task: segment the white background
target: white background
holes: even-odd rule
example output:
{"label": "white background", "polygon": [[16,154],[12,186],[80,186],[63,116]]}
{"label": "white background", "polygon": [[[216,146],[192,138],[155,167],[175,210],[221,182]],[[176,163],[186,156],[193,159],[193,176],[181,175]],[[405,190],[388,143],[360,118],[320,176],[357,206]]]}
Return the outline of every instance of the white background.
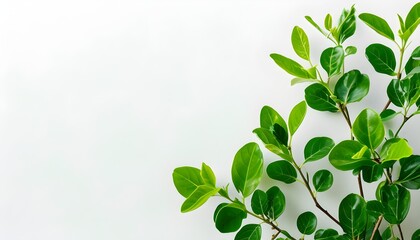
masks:
{"label": "white background", "polygon": [[[230,169],[234,154],[245,142],[258,141],[251,131],[259,125],[259,112],[262,106],[271,105],[285,117],[293,106],[303,99],[304,85],[290,87],[290,76],[277,67],[269,57],[269,53],[276,52],[298,59],[291,49],[290,36],[294,24],[305,29],[311,41],[313,59],[317,63],[320,52],[330,44],[304,20],[304,15],[310,15],[321,24],[326,13],[331,13],[336,21],[343,7],[349,8],[355,2],[358,12],[372,12],[388,19],[394,30],[398,27],[396,13],[406,14],[415,1],[376,0],[368,1],[306,1],[302,0],[284,1],[157,0],[148,2],[138,1],[102,1],[98,0],[46,1],[1,0],[0,5],[0,240],[59,240],[210,239],[233,239],[233,234],[223,235],[215,229],[212,220],[213,211],[221,199],[212,199],[200,209],[188,214],[181,214],[179,210],[183,200],[173,187],[171,173],[175,167],[185,165],[199,166],[204,161],[214,169],[220,186],[230,182]],[[359,48],[358,55],[349,58],[347,69],[358,68],[369,74],[372,82],[370,95],[360,103],[350,106],[352,118],[366,105],[379,111],[387,101],[383,91],[391,78],[376,73],[364,57],[364,50],[370,42],[380,42],[396,48],[392,43],[380,37],[359,21],[355,38],[347,41]],[[314,136],[330,135],[337,143],[349,136],[345,122],[339,114],[321,113],[309,110],[306,119],[296,135],[295,147],[297,157],[307,141]],[[307,192],[299,183],[289,186],[279,184],[287,196],[287,210],[279,222],[281,227],[290,228],[293,234],[296,216],[303,211],[315,210]],[[336,216],[339,201],[350,191],[357,192],[356,181],[349,172],[340,172],[332,189],[319,195],[320,202]],[[419,193],[412,193],[413,210],[403,225],[407,238],[418,227]],[[402,132],[419,154],[418,118],[410,121]],[[310,173],[321,167],[332,170],[325,160],[307,166]],[[335,227],[331,221],[320,214],[319,227]],[[267,165],[278,158],[264,150]],[[418,30],[409,51],[419,44]],[[272,182],[265,177],[261,189],[267,189]],[[266,229],[263,239],[269,239],[270,230]]]}

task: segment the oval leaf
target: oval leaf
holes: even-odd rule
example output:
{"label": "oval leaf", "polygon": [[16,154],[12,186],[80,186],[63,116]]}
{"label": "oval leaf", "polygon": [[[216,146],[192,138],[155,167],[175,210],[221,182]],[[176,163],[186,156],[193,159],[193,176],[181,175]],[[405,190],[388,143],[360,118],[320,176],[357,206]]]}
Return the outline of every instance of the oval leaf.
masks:
{"label": "oval leaf", "polygon": [[405,71],[407,75],[415,68],[420,66],[420,46],[419,46],[415,48],[407,62],[405,66]]}
{"label": "oval leaf", "polygon": [[355,121],[353,125],[353,132],[358,141],[367,146],[371,149],[376,149],[380,145],[384,138],[385,134],[385,130],[381,119],[378,113],[370,109],[364,109],[358,116]]}
{"label": "oval leaf", "polygon": [[381,35],[391,40],[395,40],[394,35],[392,30],[388,24],[385,20],[373,14],[367,13],[363,13],[359,15],[359,18],[368,25],[368,26]]}
{"label": "oval leaf", "polygon": [[303,29],[297,26],[295,26],[292,32],[292,34],[291,39],[293,48],[297,55],[302,58],[306,60],[310,60],[310,48],[308,38],[306,34]]}
{"label": "oval leaf", "polygon": [[407,140],[400,138],[394,138],[387,140],[382,147],[380,157],[381,155],[382,162],[384,162],[392,160],[400,160],[401,158],[405,158],[411,156],[413,152],[413,150],[409,145],[407,141]]}
{"label": "oval leaf", "polygon": [[383,173],[383,169],[382,165],[374,164],[376,165],[370,166],[366,166],[362,168],[362,172],[363,180],[368,183],[371,183],[377,181],[382,178]]}
{"label": "oval leaf", "polygon": [[334,146],[335,145],[334,141],[330,138],[326,137],[315,137],[310,140],[305,146],[304,151],[305,162],[315,161],[323,158],[328,155],[328,154]]}
{"label": "oval leaf", "polygon": [[391,76],[395,76],[397,74],[395,73],[396,63],[395,56],[392,50],[388,47],[384,45],[377,43],[376,44],[372,44],[367,47],[365,53],[368,60],[377,72],[386,74]]}
{"label": "oval leaf", "polygon": [[287,131],[287,126],[285,121],[277,111],[276,111],[272,108],[268,106],[265,106],[261,109],[260,114],[260,124],[261,128],[264,128],[271,131],[274,131],[274,124],[278,124]]}
{"label": "oval leaf", "polygon": [[314,187],[317,192],[322,192],[326,191],[331,188],[331,187],[333,183],[333,176],[331,172],[327,170],[323,169],[325,170],[320,170],[315,173],[312,180],[313,182]]}
{"label": "oval leaf", "polygon": [[405,96],[404,98],[405,93],[402,87],[401,82],[401,81],[397,79],[393,79],[390,83],[387,88],[387,94],[389,99],[394,105],[399,107],[403,107],[405,103]]}
{"label": "oval leaf", "polygon": [[384,207],[384,217],[389,223],[394,224],[400,224],[406,217],[408,213],[410,206],[410,192],[403,187],[398,185],[388,185],[381,188],[381,201]]}
{"label": "oval leaf", "polygon": [[339,220],[344,232],[350,235],[353,240],[358,236],[364,232],[367,221],[367,216],[366,203],[363,198],[356,194],[350,194],[344,198],[341,202],[339,206]]}
{"label": "oval leaf", "polygon": [[292,164],[286,161],[275,161],[277,162],[270,163],[267,168],[267,175],[271,178],[289,184],[295,182],[297,177],[297,173],[295,169]]}
{"label": "oval leaf", "polygon": [[293,108],[289,116],[288,123],[291,136],[293,136],[301,124],[306,114],[307,107],[306,106],[306,102],[304,101],[302,101]]}
{"label": "oval leaf", "polygon": [[329,160],[332,165],[336,168],[340,170],[352,170],[359,167],[365,166],[369,166],[374,164],[370,158],[370,153],[366,146],[356,141],[350,140],[345,140],[336,145],[332,150],[329,156]]}
{"label": "oval leaf", "polygon": [[209,166],[204,163],[202,163],[202,168],[200,173],[203,180],[205,184],[209,185],[210,186],[215,187],[216,185],[216,178],[213,171],[212,170]]}
{"label": "oval leaf", "polygon": [[251,199],[251,207],[254,213],[259,215],[262,214],[267,211],[268,205],[268,198],[266,193],[260,190],[256,190],[253,194],[253,195]]}
{"label": "oval leaf", "polygon": [[412,7],[407,16],[405,22],[405,27],[408,28],[409,28],[417,22],[420,17],[420,2],[418,2]]}
{"label": "oval leaf", "polygon": [[186,198],[190,196],[199,186],[204,184],[204,182],[201,176],[200,169],[192,167],[184,166],[186,167],[179,167],[174,170],[172,175],[174,184],[177,190],[180,194]]}
{"label": "oval leaf", "polygon": [[412,155],[412,156],[400,160],[401,168],[399,176],[397,183],[401,184],[407,188],[412,189],[420,189],[420,156],[416,155]]}
{"label": "oval leaf", "polygon": [[197,188],[184,202],[181,207],[181,212],[184,213],[192,211],[198,208],[204,204],[209,198],[217,194],[220,189],[205,185],[202,185]]}
{"label": "oval leaf", "polygon": [[297,219],[297,227],[298,229],[302,234],[309,235],[316,231],[317,221],[316,215],[309,211],[307,212],[305,212],[299,215]]}
{"label": "oval leaf", "polygon": [[305,89],[305,99],[308,105],[312,108],[316,110],[323,111],[337,112],[338,108],[336,107],[336,103],[331,99],[329,91],[322,85],[317,83],[316,83],[309,86]]}
{"label": "oval leaf", "polygon": [[260,240],[262,235],[262,229],[260,225],[258,224],[249,224],[244,226],[243,226],[240,231],[236,234],[235,239],[236,240]]}
{"label": "oval leaf", "polygon": [[243,197],[247,197],[256,189],[260,182],[262,176],[263,170],[263,158],[262,153],[259,147],[256,143],[251,142],[243,146],[236,154],[233,162],[231,174],[234,185],[237,190],[242,193]]}
{"label": "oval leaf", "polygon": [[283,193],[277,186],[274,186],[267,190],[268,206],[267,210],[265,214],[269,219],[276,220],[284,211],[286,206],[285,197]]}
{"label": "oval leaf", "polygon": [[334,92],[335,96],[345,104],[359,101],[363,99],[367,95],[369,91],[369,85],[370,85],[368,76],[360,73],[361,72],[357,70],[353,70],[344,74],[337,82]]}
{"label": "oval leaf", "polygon": [[290,74],[297,77],[304,78],[311,78],[311,77],[308,71],[303,68],[300,64],[293,60],[282,55],[273,53],[274,54],[270,54],[270,57],[274,60],[277,65]]}
{"label": "oval leaf", "polygon": [[328,76],[331,76],[341,72],[344,61],[344,56],[345,54],[343,48],[340,46],[336,47],[327,48],[322,52],[320,61],[321,65],[328,74]]}
{"label": "oval leaf", "polygon": [[214,215],[214,220],[216,227],[221,233],[225,233],[234,232],[238,230],[241,227],[243,219],[247,218],[247,213],[237,204],[233,203],[229,204],[225,203],[221,203],[216,209]]}
{"label": "oval leaf", "polygon": [[320,229],[315,232],[314,240],[328,240],[335,239],[337,238],[334,238],[338,236],[338,232],[336,230],[332,229]]}

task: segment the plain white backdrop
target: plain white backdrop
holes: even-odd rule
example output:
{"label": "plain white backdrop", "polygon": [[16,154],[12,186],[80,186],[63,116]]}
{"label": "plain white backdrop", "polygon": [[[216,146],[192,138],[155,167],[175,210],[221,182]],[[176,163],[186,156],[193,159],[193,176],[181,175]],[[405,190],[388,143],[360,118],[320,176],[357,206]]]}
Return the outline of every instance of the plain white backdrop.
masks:
{"label": "plain white backdrop", "polygon": [[[336,21],[343,8],[356,4],[357,13],[370,12],[387,18],[394,30],[398,28],[396,12],[405,16],[415,1],[372,0],[368,1],[241,0],[221,1],[196,0],[112,1],[89,0],[61,1],[2,0],[0,4],[0,240],[52,240],[217,239],[233,239],[233,234],[221,234],[213,227],[212,212],[221,199],[213,199],[201,208],[189,214],[181,214],[179,210],[183,200],[173,187],[171,174],[174,167],[188,165],[199,167],[203,161],[213,168],[221,186],[230,182],[230,168],[235,152],[249,141],[258,141],[251,131],[259,125],[259,112],[262,106],[270,105],[286,117],[292,107],[303,99],[304,85],[290,87],[290,77],[274,64],[268,54],[275,52],[297,59],[291,48],[290,36],[293,26],[298,25],[306,30],[312,45],[311,53],[316,63],[320,52],[330,44],[305,21],[304,15],[310,15],[320,23],[327,12],[331,13]],[[347,41],[360,49],[346,69],[358,68],[371,76],[371,93],[365,100],[350,107],[353,119],[366,104],[379,111],[386,102],[385,89],[390,78],[375,73],[363,54],[368,43],[379,42],[396,48],[392,43],[380,37],[359,21],[355,37]],[[349,137],[346,125],[340,114],[321,113],[309,110],[306,119],[296,135],[296,152],[300,152],[311,137],[328,135],[338,142]],[[294,223],[297,215],[310,209],[318,213],[304,188],[298,184],[287,186],[278,184],[286,192],[287,209],[279,224],[295,233]],[[319,195],[319,199],[332,214],[336,215],[339,201],[350,191],[357,192],[356,180],[347,172],[340,172],[331,191]],[[402,227],[408,236],[418,227],[419,193],[412,192],[413,209]],[[402,133],[416,150],[420,150],[419,118],[410,121]],[[311,173],[318,168],[333,169],[323,160],[306,169]],[[331,221],[320,214],[319,227],[335,227]],[[264,150],[266,164],[278,158]],[[418,31],[409,51],[420,43]],[[261,188],[266,189],[272,182],[265,177]],[[263,239],[269,239],[270,229],[266,229]]]}

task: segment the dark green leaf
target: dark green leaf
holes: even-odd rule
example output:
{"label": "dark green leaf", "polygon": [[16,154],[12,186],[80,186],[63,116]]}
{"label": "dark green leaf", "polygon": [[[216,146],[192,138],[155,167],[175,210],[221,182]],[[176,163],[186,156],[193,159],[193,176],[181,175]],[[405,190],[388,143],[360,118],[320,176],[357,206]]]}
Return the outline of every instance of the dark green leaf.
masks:
{"label": "dark green leaf", "polygon": [[420,96],[420,73],[417,73],[412,75],[409,79],[405,79],[401,81],[401,85],[404,92],[405,102],[410,106],[414,105],[418,100]]}
{"label": "dark green leaf", "polygon": [[266,193],[262,191],[257,189],[253,194],[252,198],[251,199],[251,207],[254,213],[259,215],[262,214],[267,211],[268,207],[268,200],[267,195]]}
{"label": "dark green leaf", "polygon": [[385,109],[384,111],[380,113],[380,118],[381,116],[382,121],[386,121],[390,120],[399,114],[400,113],[395,112],[395,110],[389,109]]}
{"label": "dark green leaf", "polygon": [[260,225],[258,224],[250,224],[243,226],[237,234],[236,233],[235,240],[260,240],[261,238],[262,233],[262,229]]}
{"label": "dark green leaf", "polygon": [[307,70],[304,69],[300,64],[293,60],[282,55],[273,53],[270,56],[275,62],[277,65],[290,74],[297,77],[304,78],[309,78],[311,77]]}
{"label": "dark green leaf", "polygon": [[415,68],[420,66],[420,46],[419,46],[415,48],[407,62],[405,66],[405,71],[407,75]]}
{"label": "dark green leaf", "polygon": [[220,189],[205,185],[201,185],[203,186],[198,186],[194,192],[185,200],[181,207],[181,212],[184,213],[192,211],[198,208],[204,204],[209,198],[215,195],[219,192]]}
{"label": "dark green leaf", "polygon": [[332,27],[332,16],[329,14],[327,14],[325,18],[324,23],[325,28],[329,31]]}
{"label": "dark green leaf", "polygon": [[312,234],[316,229],[317,224],[317,220],[316,215],[309,211],[307,212],[305,212],[299,215],[297,219],[297,227],[299,231],[303,234],[308,235]]}
{"label": "dark green leaf", "polygon": [[364,22],[371,28],[381,35],[391,40],[395,40],[394,35],[392,30],[388,24],[385,20],[375,15],[368,13],[363,13],[359,15],[359,18]]}
{"label": "dark green leaf", "polygon": [[393,233],[393,229],[392,231],[393,226],[391,225],[390,225],[383,231],[382,235],[382,239],[391,240],[396,240],[398,239],[394,239],[396,238],[392,236],[394,235]]}
{"label": "dark green leaf", "polygon": [[292,32],[292,34],[291,39],[293,48],[297,55],[302,58],[306,60],[310,60],[310,48],[308,38],[306,34],[303,29],[297,26],[295,26]]}
{"label": "dark green leaf", "polygon": [[203,180],[205,184],[209,185],[210,186],[215,187],[216,185],[216,178],[213,171],[212,170],[209,166],[204,163],[202,163],[202,168],[200,173]]}
{"label": "dark green leaf", "polygon": [[297,177],[297,173],[295,169],[292,164],[286,161],[275,161],[277,162],[270,163],[267,168],[267,174],[270,178],[287,183],[288,184],[295,182]]}
{"label": "dark green leaf", "polygon": [[363,198],[356,194],[350,194],[344,198],[341,202],[339,206],[339,220],[344,232],[350,235],[353,240],[358,236],[363,233],[367,222],[367,216],[366,203]]}
{"label": "dark green leaf", "polygon": [[376,164],[372,166],[366,166],[362,168],[362,172],[363,180],[366,182],[371,183],[377,181],[381,178],[383,173],[383,169],[382,165],[378,165]]}
{"label": "dark green leaf", "polygon": [[412,155],[412,156],[400,160],[401,168],[399,176],[397,182],[410,189],[420,189],[420,156],[416,155]]}
{"label": "dark green leaf", "polygon": [[326,137],[315,137],[310,140],[305,146],[304,151],[305,162],[315,161],[323,158],[328,155],[328,154],[334,146],[335,145],[334,141],[330,138]]}
{"label": "dark green leaf", "polygon": [[381,190],[381,201],[384,207],[384,217],[389,223],[394,224],[400,224],[406,217],[408,213],[410,206],[410,192],[403,187],[398,185],[386,185]]}
{"label": "dark green leaf", "polygon": [[388,140],[384,143],[384,144],[381,150],[380,157],[381,155],[382,162],[384,162],[392,160],[399,160],[402,158],[408,157],[412,155],[413,151],[413,150],[409,145],[407,141],[407,140],[400,138],[393,138]]}
{"label": "dark green leaf", "polygon": [[260,182],[263,172],[263,158],[262,153],[259,147],[256,143],[251,142],[243,146],[236,154],[233,162],[231,174],[234,185],[237,190],[242,193],[243,197],[247,197],[256,189]]}
{"label": "dark green leaf", "polygon": [[336,230],[332,229],[320,229],[315,232],[314,240],[331,240],[336,239],[334,238],[338,236],[338,232]]}
{"label": "dark green leaf", "polygon": [[288,122],[290,134],[292,137],[301,124],[306,114],[307,107],[306,106],[306,102],[304,101],[302,101],[293,108],[289,116]]}
{"label": "dark green leaf", "polygon": [[417,229],[413,234],[411,240],[419,240],[420,238],[420,229]]}
{"label": "dark green leaf", "polygon": [[357,70],[353,70],[344,74],[338,81],[335,87],[334,93],[336,97],[340,100],[345,104],[359,101],[363,99],[367,95],[369,91],[369,79],[367,75],[361,73]]}
{"label": "dark green leaf", "polygon": [[345,52],[347,56],[350,55],[356,54],[357,52],[357,48],[354,46],[348,46],[347,48],[346,46]]}
{"label": "dark green leaf", "polygon": [[336,103],[331,99],[329,91],[322,85],[317,83],[316,83],[309,86],[305,89],[305,99],[308,105],[312,108],[316,110],[323,111],[337,112],[338,108],[336,107]]}
{"label": "dark green leaf", "polygon": [[382,203],[376,200],[372,200],[367,202],[367,209],[368,215],[369,215],[376,219],[381,215],[383,214],[384,210]]}
{"label": "dark green leaf", "polygon": [[336,168],[340,170],[352,170],[359,167],[366,166],[370,166],[374,164],[370,157],[370,152],[366,146],[356,141],[350,140],[345,140],[336,145],[332,150],[329,156],[329,160],[332,165]]}
{"label": "dark green leaf", "polygon": [[184,166],[186,167],[179,167],[174,170],[172,175],[173,179],[173,181],[177,190],[180,194],[186,198],[190,196],[198,187],[199,186],[204,184],[204,182],[202,178],[200,173],[200,169],[192,167]]}
{"label": "dark green leaf", "polygon": [[355,121],[353,125],[353,132],[355,136],[359,142],[366,145],[371,149],[376,149],[380,145],[384,138],[385,134],[385,130],[381,119],[378,113],[373,110],[369,109],[364,109],[358,116]]}
{"label": "dark green leaf", "polygon": [[274,126],[276,123],[278,124],[287,131],[287,126],[285,121],[280,115],[279,113],[272,108],[268,106],[264,106],[261,110],[260,115],[260,124],[261,128],[264,128],[271,131],[272,133],[274,130]]}
{"label": "dark green leaf", "polygon": [[244,210],[239,204],[235,203],[228,204],[226,203],[221,203],[216,209],[214,215],[214,220],[216,227],[221,233],[225,233],[234,232],[238,230],[241,226],[242,224],[242,220],[246,218],[247,214]]}
{"label": "dark green leaf", "polygon": [[267,217],[273,220],[277,219],[284,211],[286,206],[285,197],[281,190],[276,186],[274,186],[267,190],[268,204],[268,208],[265,214]]}
{"label": "dark green leaf", "polygon": [[384,45],[377,43],[368,46],[365,53],[368,60],[372,65],[377,72],[386,74],[391,76],[395,76],[397,74],[395,73],[396,63],[395,56],[392,50],[388,47]]}
{"label": "dark green leaf", "polygon": [[312,180],[313,180],[313,184],[316,191],[319,192],[323,192],[329,190],[333,183],[333,176],[331,172],[327,170],[323,169],[325,170],[320,170],[315,173]]}
{"label": "dark green leaf", "polygon": [[344,51],[342,47],[340,46],[336,46],[338,47],[331,47],[326,49],[322,52],[320,61],[321,65],[328,74],[328,76],[331,76],[341,72],[344,61]]}
{"label": "dark green leaf", "polygon": [[288,144],[288,134],[287,129],[281,126],[280,124],[276,123],[275,123],[273,127],[274,128],[273,133],[274,136],[279,143],[285,146],[289,145]]}
{"label": "dark green leaf", "polygon": [[387,88],[387,94],[390,100],[395,106],[399,107],[403,107],[405,102],[405,98],[404,96],[405,94],[401,85],[401,81],[397,80],[399,79],[395,79],[391,81]]}
{"label": "dark green leaf", "polygon": [[338,39],[339,39],[338,43],[343,43],[344,41],[355,33],[356,28],[356,24],[355,9],[353,5],[350,10],[343,10],[343,11],[339,19],[339,25],[337,31],[339,35]]}

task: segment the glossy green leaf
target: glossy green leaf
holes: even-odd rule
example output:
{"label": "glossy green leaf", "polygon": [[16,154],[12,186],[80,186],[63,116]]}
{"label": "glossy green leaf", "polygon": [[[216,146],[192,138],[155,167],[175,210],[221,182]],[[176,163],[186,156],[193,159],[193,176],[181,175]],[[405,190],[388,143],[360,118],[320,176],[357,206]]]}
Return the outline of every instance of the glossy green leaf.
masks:
{"label": "glossy green leaf", "polygon": [[292,32],[292,34],[291,39],[293,48],[297,55],[302,58],[306,60],[310,60],[310,48],[308,38],[306,34],[303,29],[297,26],[295,26]]}
{"label": "glossy green leaf", "polygon": [[358,236],[362,234],[365,228],[367,221],[367,216],[366,203],[364,199],[360,196],[356,194],[349,194],[342,200],[339,206],[339,220],[344,232],[350,235],[353,240]]}
{"label": "glossy green leaf", "polygon": [[267,175],[271,178],[275,180],[281,181],[288,184],[295,182],[297,177],[297,173],[295,168],[294,168],[292,164],[286,161],[276,161],[274,162],[269,164],[267,168]]}
{"label": "glossy green leaf", "polygon": [[204,183],[211,186],[215,187],[216,185],[216,178],[214,173],[210,167],[204,163],[202,163],[201,173],[200,171],[200,173]]}
{"label": "glossy green leaf", "polygon": [[293,86],[300,83],[308,83],[306,82],[315,83],[320,81],[318,79],[310,78],[293,78],[291,81],[291,86]]}
{"label": "glossy green leaf", "polygon": [[281,144],[285,146],[289,145],[288,144],[288,135],[287,128],[285,128],[279,124],[277,123],[275,123],[273,127],[273,134],[276,140]]}
{"label": "glossy green leaf", "polygon": [[420,239],[420,229],[417,229],[412,235],[411,240],[416,240]]}
{"label": "glossy green leaf", "polygon": [[377,43],[373,44],[372,44],[367,47],[365,53],[368,60],[377,72],[386,74],[391,76],[395,76],[396,61],[394,53],[390,48],[384,45]]}
{"label": "glossy green leaf", "polygon": [[332,27],[332,16],[329,14],[327,14],[324,21],[324,27],[328,30],[330,30]]}
{"label": "glossy green leaf", "polygon": [[265,214],[267,217],[273,220],[277,219],[280,215],[284,212],[286,205],[285,197],[283,193],[277,186],[274,186],[267,190],[268,206],[268,208]]}
{"label": "glossy green leaf", "polygon": [[363,99],[367,95],[369,91],[369,85],[370,85],[368,76],[360,73],[361,72],[357,70],[353,70],[344,74],[337,82],[334,91],[335,96],[342,102],[345,104],[359,101]]}
{"label": "glossy green leaf", "polygon": [[419,25],[420,23],[420,19],[419,17],[415,23],[405,30],[405,31],[402,35],[402,39],[406,40],[406,42],[409,38],[415,31]]}
{"label": "glossy green leaf", "polygon": [[331,188],[331,187],[333,183],[333,176],[331,172],[327,170],[323,169],[325,170],[320,170],[315,173],[312,179],[313,184],[316,191],[318,192],[322,192],[326,191]]}
{"label": "glossy green leaf", "polygon": [[363,13],[359,15],[359,18],[368,25],[368,26],[381,35],[391,40],[394,40],[395,38],[392,30],[388,24],[385,20],[373,14],[367,13]]}
{"label": "glossy green leaf", "polygon": [[234,239],[237,240],[260,240],[262,235],[262,229],[260,225],[258,224],[250,224],[243,226],[236,235]]}
{"label": "glossy green leaf", "polygon": [[338,30],[337,28],[338,38],[336,37],[337,38],[339,43],[343,43],[346,39],[350,37],[355,33],[356,28],[356,24],[355,9],[353,5],[349,10],[344,9],[339,19]]}
{"label": "glossy green leaf", "polygon": [[215,195],[219,192],[220,189],[205,185],[201,185],[185,200],[181,207],[181,212],[184,213],[192,211],[198,208],[204,204],[209,198]]}
{"label": "glossy green leaf", "polygon": [[242,193],[243,197],[246,197],[252,194],[259,184],[263,173],[263,156],[261,151],[259,147],[256,143],[251,142],[243,146],[236,154],[233,162],[231,174],[234,185],[237,190]]}
{"label": "glossy green leaf", "polygon": [[201,176],[201,174],[200,169],[192,167],[184,166],[186,167],[179,167],[174,170],[172,175],[174,184],[177,190],[180,194],[186,198],[190,196],[199,186],[204,184],[204,182]]}
{"label": "glossy green leaf", "polygon": [[341,72],[344,61],[344,56],[345,54],[343,49],[340,45],[336,47],[331,47],[326,49],[322,52],[320,61],[321,65],[328,74],[328,76],[331,76]]}
{"label": "glossy green leaf", "polygon": [[394,235],[393,232],[393,227],[392,225],[388,225],[388,226],[383,232],[381,237],[383,238],[381,239],[392,240],[400,240],[398,239],[397,238],[392,235]]}
{"label": "glossy green leaf", "polygon": [[387,121],[392,119],[400,113],[396,112],[394,111],[396,110],[391,109],[387,108],[389,109],[385,109],[382,113],[381,111],[380,116],[382,121]]}
{"label": "glossy green leaf", "polygon": [[336,107],[336,103],[331,99],[329,91],[322,85],[318,83],[316,83],[309,86],[305,89],[305,99],[308,105],[312,108],[316,110],[323,111],[337,112],[338,108]]}
{"label": "glossy green leaf", "polygon": [[357,48],[354,46],[348,46],[347,48],[346,46],[345,52],[347,56],[350,55],[356,54],[357,52]]}
{"label": "glossy green leaf", "polygon": [[394,224],[400,224],[406,217],[409,211],[410,205],[410,192],[403,187],[398,185],[386,185],[381,190],[381,201],[384,207],[384,217],[389,223]]}
{"label": "glossy green leaf", "polygon": [[317,23],[315,23],[315,21],[309,16],[305,16],[305,19],[313,26],[324,35],[325,35],[325,33]]}
{"label": "glossy green leaf", "polygon": [[405,93],[401,85],[401,81],[397,80],[399,79],[395,79],[391,81],[387,88],[387,94],[390,100],[395,106],[399,107],[403,107],[405,103],[405,96],[404,98]]}
{"label": "glossy green leaf", "polygon": [[408,106],[412,106],[413,105],[417,102],[420,97],[420,73],[417,73],[412,75],[409,79],[405,79],[401,81],[401,85],[404,92],[405,92],[404,96],[406,104],[408,104]]}
{"label": "glossy green leaf", "polygon": [[420,2],[418,2],[412,7],[407,15],[405,22],[406,28],[408,28],[414,24],[420,17]]}
{"label": "glossy green leaf", "polygon": [[336,145],[331,151],[329,158],[330,163],[336,168],[340,170],[352,170],[359,167],[366,166],[370,166],[374,164],[370,157],[370,152],[366,146],[356,141],[350,140],[345,140]]}
{"label": "glossy green leaf", "polygon": [[302,101],[293,108],[289,116],[288,122],[290,134],[292,137],[301,124],[306,114],[307,109],[305,101]]}
{"label": "glossy green leaf", "polygon": [[373,110],[369,109],[365,109],[358,115],[353,125],[353,132],[358,141],[363,144],[367,146],[371,149],[376,149],[380,145],[384,138],[385,134],[385,130],[381,119],[378,113]]}
{"label": "glossy green leaf", "polygon": [[238,230],[241,227],[243,219],[247,218],[247,214],[245,211],[239,204],[235,203],[228,204],[226,203],[221,203],[216,209],[213,217],[216,227],[221,233],[225,233],[234,232]]}
{"label": "glossy green leaf", "polygon": [[375,164],[375,165],[370,166],[366,166],[362,167],[362,172],[363,180],[368,183],[371,183],[377,181],[382,178],[383,173],[383,169],[382,165]]}
{"label": "glossy green leaf", "polygon": [[334,237],[337,237],[339,235],[337,231],[333,229],[320,229],[316,231],[314,237],[315,240],[330,240],[337,239]]}
{"label": "glossy green leaf", "polygon": [[316,231],[317,221],[316,215],[309,211],[307,212],[305,212],[299,215],[297,219],[297,227],[298,229],[302,234],[309,235]]}
{"label": "glossy green leaf", "polygon": [[330,138],[326,137],[315,137],[310,140],[305,146],[304,151],[305,162],[315,161],[323,158],[328,155],[328,154],[334,146],[335,145],[334,141]]}
{"label": "glossy green leaf", "polygon": [[274,54],[270,54],[270,56],[275,62],[275,63],[288,73],[294,76],[302,78],[309,78],[311,77],[307,70],[303,68],[300,64],[293,60],[282,55],[273,53]]}
{"label": "glossy green leaf", "polygon": [[290,154],[289,150],[283,145],[280,146],[280,147],[270,144],[266,144],[265,147],[270,151],[284,159],[290,162],[294,161],[293,160],[292,156]]}
{"label": "glossy green leaf", "polygon": [[260,114],[260,124],[261,128],[264,128],[271,131],[274,131],[274,125],[277,123],[287,131],[287,126],[285,121],[277,111],[276,111],[272,108],[268,106],[265,106],[261,109]]}
{"label": "glossy green leaf", "polygon": [[412,156],[400,160],[401,168],[399,176],[397,183],[401,184],[405,187],[411,189],[420,189],[420,156],[418,155],[412,155]]}
{"label": "glossy green leaf", "polygon": [[263,191],[256,189],[258,190],[255,190],[251,199],[251,205],[252,211],[256,214],[260,215],[266,212],[268,208],[268,199],[267,194]]}
{"label": "glossy green leaf", "polygon": [[416,47],[410,56],[405,66],[405,71],[407,75],[415,69],[415,68],[420,66],[420,46]]}
{"label": "glossy green leaf", "polygon": [[400,160],[401,158],[405,158],[411,156],[413,152],[413,150],[408,143],[407,140],[400,138],[393,138],[386,141],[383,146],[380,155],[383,163],[384,162],[392,160]]}
{"label": "glossy green leaf", "polygon": [[276,139],[276,138],[270,130],[263,128],[256,128],[258,129],[254,129],[253,132],[254,133],[257,135],[264,144],[271,144],[279,147],[280,145],[280,144]]}

